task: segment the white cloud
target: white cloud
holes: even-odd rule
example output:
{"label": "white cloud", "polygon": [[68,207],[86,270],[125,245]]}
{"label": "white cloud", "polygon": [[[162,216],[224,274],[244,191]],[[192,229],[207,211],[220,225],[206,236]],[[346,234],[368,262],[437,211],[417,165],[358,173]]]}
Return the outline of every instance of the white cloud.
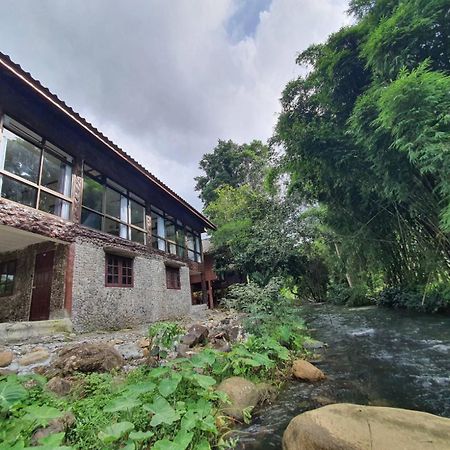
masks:
{"label": "white cloud", "polygon": [[40,0],[0,0],[2,8],[1,49],[58,95],[181,195],[200,209],[200,203],[196,196],[193,178],[197,173],[198,161],[204,153],[212,150],[219,138],[244,142],[256,138],[264,140],[271,136],[279,106],[278,100],[285,83],[299,74],[299,68],[295,66],[295,55],[314,42],[321,41],[349,20],[344,13],[347,5],[345,0],[273,0],[269,8],[260,13],[258,28],[239,43],[228,34],[227,22],[236,10],[238,0],[180,0],[168,2],[163,0],[134,0],[129,2],[106,0]]}

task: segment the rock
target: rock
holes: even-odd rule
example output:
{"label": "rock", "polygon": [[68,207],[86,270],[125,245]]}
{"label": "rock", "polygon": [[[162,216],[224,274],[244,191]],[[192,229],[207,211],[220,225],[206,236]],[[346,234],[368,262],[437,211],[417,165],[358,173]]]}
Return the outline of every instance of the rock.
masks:
{"label": "rock", "polygon": [[55,376],[48,381],[46,387],[51,391],[60,396],[63,396],[69,394],[71,390],[72,386],[72,382],[64,378],[57,376]]}
{"label": "rock", "polygon": [[33,445],[37,445],[40,439],[44,438],[52,434],[63,432],[72,426],[75,422],[75,416],[70,412],[66,412],[61,418],[55,419],[50,420],[48,426],[44,428],[40,428],[35,431],[31,437],[31,441]]}
{"label": "rock", "polygon": [[234,327],[229,328],[228,333],[229,340],[232,342],[234,342],[238,341],[241,335],[241,327],[237,326],[232,326]]}
{"label": "rock", "polygon": [[1,376],[5,376],[12,375],[17,373],[17,369],[8,369],[0,368],[0,374]]}
{"label": "rock", "polygon": [[124,361],[121,355],[111,346],[98,343],[81,343],[74,346],[62,349],[53,363],[50,369],[50,373],[64,375],[73,373],[78,371],[86,373],[97,372],[108,372],[114,369],[119,369],[124,365]]}
{"label": "rock", "polygon": [[149,338],[141,338],[137,343],[140,348],[148,348],[150,344],[150,342]]}
{"label": "rock", "polygon": [[3,351],[1,352],[0,353],[0,367],[5,367],[11,364],[12,361],[14,356],[12,352],[10,351]]}
{"label": "rock", "polygon": [[191,327],[186,335],[182,337],[181,342],[186,345],[192,347],[198,344],[205,342],[207,337],[209,333],[208,328],[200,324],[196,324]]}
{"label": "rock", "polygon": [[322,395],[318,395],[316,396],[311,398],[311,400],[315,403],[317,407],[319,407],[336,403],[336,401],[335,401],[329,397]]}
{"label": "rock", "polygon": [[300,359],[293,362],[292,372],[295,378],[301,379],[301,380],[313,382],[318,381],[325,379],[324,373],[319,369],[307,361]]}
{"label": "rock", "polygon": [[138,359],[143,357],[143,353],[142,348],[132,343],[127,343],[120,345],[116,345],[115,348],[122,356],[124,359],[129,360]]}
{"label": "rock", "polygon": [[259,398],[258,403],[260,404],[271,403],[276,398],[277,394],[277,389],[272,385],[268,383],[260,383],[256,385],[256,386],[258,390]]}
{"label": "rock", "polygon": [[231,403],[223,405],[222,409],[224,413],[238,420],[242,420],[244,416],[243,410],[247,408],[253,408],[258,404],[260,397],[260,392],[257,386],[252,382],[240,377],[231,377],[221,382],[217,388],[217,390],[226,393]]}
{"label": "rock", "polygon": [[394,408],[363,406],[348,404],[337,404],[327,406],[301,414],[292,420],[283,434],[283,450],[387,450],[407,449],[412,450],[448,450],[450,439],[450,419],[440,417],[427,413]]}
{"label": "rock", "polygon": [[26,366],[34,364],[45,361],[46,360],[50,357],[50,355],[48,351],[44,349],[38,349],[36,350],[26,354],[21,358],[20,357],[19,364],[22,366]]}
{"label": "rock", "polygon": [[326,344],[320,341],[316,340],[308,340],[303,343],[304,350],[305,349],[311,351],[319,350],[320,349],[325,348]]}
{"label": "rock", "polygon": [[179,344],[178,344],[176,348],[177,352],[177,356],[180,357],[185,358],[189,356],[189,353],[188,353],[190,349],[189,345],[181,343]]}
{"label": "rock", "polygon": [[230,352],[231,350],[231,345],[224,339],[214,339],[211,344],[214,349],[223,352]]}

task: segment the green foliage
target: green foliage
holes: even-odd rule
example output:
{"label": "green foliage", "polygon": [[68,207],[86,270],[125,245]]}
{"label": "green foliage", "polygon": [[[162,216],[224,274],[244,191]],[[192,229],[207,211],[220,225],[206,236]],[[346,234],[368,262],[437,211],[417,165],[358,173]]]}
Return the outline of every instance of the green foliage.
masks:
{"label": "green foliage", "polygon": [[218,198],[218,190],[227,186],[235,188],[245,185],[251,186],[251,189],[260,188],[267,168],[267,161],[269,153],[268,147],[259,141],[253,141],[249,144],[238,145],[230,140],[226,141],[220,140],[212,153],[205,154],[200,162],[199,166],[206,174],[196,178],[196,190],[200,192],[200,197],[207,206]]}
{"label": "green foliage", "polygon": [[380,306],[387,306],[400,309],[407,309],[420,312],[436,313],[439,312],[448,312],[450,309],[450,289],[448,285],[438,285],[430,288],[408,287],[398,287],[388,288],[382,291],[378,296],[377,301]]}
{"label": "green foliage", "polygon": [[360,284],[349,288],[348,284],[332,284],[328,290],[328,302],[338,305],[345,305],[351,307],[363,306],[370,305],[374,305],[374,300],[370,297],[368,287]]}
{"label": "green foliage", "polygon": [[179,337],[184,333],[184,329],[174,322],[158,322],[149,326],[149,336],[151,340],[151,352],[152,356],[157,356],[162,358],[166,357],[169,351],[172,351]]}
{"label": "green foliage", "polygon": [[[329,249],[322,254],[328,268],[331,286],[351,285],[367,287],[371,296],[383,287],[426,285],[428,278],[449,280],[450,241],[449,236],[450,199],[449,120],[450,23],[448,19],[448,0],[352,0],[349,11],[356,16],[355,23],[330,36],[326,43],[312,46],[298,56],[297,62],[310,68],[308,74],[288,83],[282,95],[282,112],[278,121],[273,142],[283,146],[284,152],[278,161],[277,172],[289,174],[289,189],[306,202],[323,204],[323,245]],[[328,297],[339,297],[333,291]]]}

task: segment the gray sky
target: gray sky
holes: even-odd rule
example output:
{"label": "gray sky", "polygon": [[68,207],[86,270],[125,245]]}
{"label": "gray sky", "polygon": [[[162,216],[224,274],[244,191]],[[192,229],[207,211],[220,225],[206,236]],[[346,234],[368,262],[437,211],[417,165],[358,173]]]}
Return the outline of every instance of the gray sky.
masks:
{"label": "gray sky", "polygon": [[271,136],[279,108],[279,98],[285,83],[300,73],[294,61],[297,53],[313,43],[325,40],[328,35],[350,21],[345,14],[347,0],[27,0],[0,0],[2,15],[0,30],[0,49],[66,102],[194,206],[201,209],[202,205],[194,189],[193,177],[199,174],[198,163],[204,153],[212,151],[218,139],[232,139],[240,143],[256,139],[265,140]]}

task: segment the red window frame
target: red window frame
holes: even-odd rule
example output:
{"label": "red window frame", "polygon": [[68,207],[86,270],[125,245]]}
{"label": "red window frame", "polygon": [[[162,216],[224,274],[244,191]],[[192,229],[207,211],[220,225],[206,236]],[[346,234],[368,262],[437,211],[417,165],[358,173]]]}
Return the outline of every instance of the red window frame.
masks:
{"label": "red window frame", "polygon": [[180,290],[181,288],[180,272],[180,268],[174,267],[166,266],[166,283],[167,289],[175,289]]}
{"label": "red window frame", "polygon": [[105,259],[105,287],[134,287],[134,280],[133,259],[112,254],[106,254]]}

